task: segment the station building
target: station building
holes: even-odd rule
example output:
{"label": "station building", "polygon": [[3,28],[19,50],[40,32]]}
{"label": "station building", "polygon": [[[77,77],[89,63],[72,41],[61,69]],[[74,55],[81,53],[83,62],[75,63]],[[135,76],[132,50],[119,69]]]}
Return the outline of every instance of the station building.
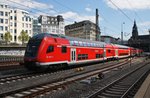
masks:
{"label": "station building", "polygon": [[[136,21],[134,21],[134,23],[132,31],[132,35],[130,39],[128,41],[128,45],[136,48],[142,49],[146,52],[150,52],[150,35],[149,33],[149,35],[138,35],[138,29],[136,23]],[[149,32],[150,33],[150,30]]]}

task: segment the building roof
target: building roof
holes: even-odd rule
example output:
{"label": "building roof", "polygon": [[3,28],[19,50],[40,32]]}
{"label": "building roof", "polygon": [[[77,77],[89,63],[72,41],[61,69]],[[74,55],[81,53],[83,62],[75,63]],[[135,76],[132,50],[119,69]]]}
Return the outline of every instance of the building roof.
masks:
{"label": "building roof", "polygon": [[138,39],[147,40],[145,39],[150,39],[150,35],[140,35],[139,34]]}

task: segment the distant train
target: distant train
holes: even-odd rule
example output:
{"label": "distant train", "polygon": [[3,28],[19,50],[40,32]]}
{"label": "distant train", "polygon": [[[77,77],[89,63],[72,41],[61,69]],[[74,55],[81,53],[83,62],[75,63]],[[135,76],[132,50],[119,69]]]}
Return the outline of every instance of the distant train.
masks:
{"label": "distant train", "polygon": [[50,34],[44,33],[42,33],[32,37],[29,41],[25,52],[24,61],[25,67],[26,67],[33,70],[39,68],[59,68],[67,66],[75,66],[79,64],[83,64],[90,63],[98,62],[109,59],[114,59],[123,58],[139,54],[143,51],[141,50],[126,46],[114,44],[108,44],[103,42],[93,41],[90,40],[77,38],[59,35]]}

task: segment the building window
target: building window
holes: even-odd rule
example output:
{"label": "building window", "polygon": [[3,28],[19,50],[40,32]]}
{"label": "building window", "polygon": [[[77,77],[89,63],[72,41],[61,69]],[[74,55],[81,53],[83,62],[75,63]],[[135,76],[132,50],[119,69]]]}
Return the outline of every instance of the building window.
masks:
{"label": "building window", "polygon": [[9,30],[8,29],[7,25],[6,27],[5,25],[5,31]]}
{"label": "building window", "polygon": [[8,24],[8,19],[5,19],[5,24]]}
{"label": "building window", "polygon": [[22,17],[22,21],[24,21],[24,17]]}
{"label": "building window", "polygon": [[17,20],[17,18],[18,17],[14,16],[14,20]]}
{"label": "building window", "polygon": [[26,21],[28,21],[28,18],[26,16]]}
{"label": "building window", "polygon": [[3,39],[3,34],[1,34],[1,39]]}
{"label": "building window", "polygon": [[3,16],[3,12],[1,10],[0,12],[0,16]]}
{"label": "building window", "polygon": [[3,19],[0,19],[0,23],[3,23]]}
{"label": "building window", "polygon": [[3,8],[3,5],[0,5],[1,8]]}
{"label": "building window", "polygon": [[16,36],[14,36],[14,41],[16,41]]}
{"label": "building window", "polygon": [[3,26],[0,26],[0,31],[3,31]]}
{"label": "building window", "polygon": [[13,18],[11,15],[10,17],[11,21]]}
{"label": "building window", "polygon": [[17,25],[17,23],[14,23],[15,28]]}
{"label": "building window", "polygon": [[31,34],[31,30],[29,30],[29,34]]}
{"label": "building window", "polygon": [[10,26],[13,26],[13,24],[14,23],[10,22]]}
{"label": "building window", "polygon": [[26,28],[28,28],[28,24],[26,22]]}
{"label": "building window", "polygon": [[5,5],[5,9],[6,8],[9,6]]}
{"label": "building window", "polygon": [[8,16],[8,12],[5,12],[5,16]]}
{"label": "building window", "polygon": [[31,21],[31,18],[29,18],[29,21]]}
{"label": "building window", "polygon": [[26,30],[26,33],[28,33],[28,30]]}
{"label": "building window", "polygon": [[31,29],[31,24],[29,24],[29,25]]}
{"label": "building window", "polygon": [[10,33],[13,33],[13,31],[14,30],[10,29]]}
{"label": "building window", "polygon": [[14,33],[17,33],[17,31],[18,30],[14,29]]}
{"label": "building window", "polygon": [[24,23],[22,23],[22,27],[24,27]]}
{"label": "building window", "polygon": [[13,12],[16,13],[16,10]]}

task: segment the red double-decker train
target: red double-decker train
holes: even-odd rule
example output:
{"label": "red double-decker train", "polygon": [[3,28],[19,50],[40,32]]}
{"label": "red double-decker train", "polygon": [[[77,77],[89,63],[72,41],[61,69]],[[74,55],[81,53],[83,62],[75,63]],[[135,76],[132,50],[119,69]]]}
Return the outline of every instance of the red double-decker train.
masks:
{"label": "red double-decker train", "polygon": [[90,63],[99,62],[104,60],[113,59],[123,58],[128,57],[132,55],[140,54],[143,51],[141,50],[126,46],[114,44],[109,44],[102,42],[94,41],[83,39],[70,37],[66,36],[50,34],[44,33],[42,33],[32,37],[29,41],[25,52],[24,61],[25,66],[29,69],[44,68],[59,68],[67,66],[75,66],[79,64],[83,64]]}

